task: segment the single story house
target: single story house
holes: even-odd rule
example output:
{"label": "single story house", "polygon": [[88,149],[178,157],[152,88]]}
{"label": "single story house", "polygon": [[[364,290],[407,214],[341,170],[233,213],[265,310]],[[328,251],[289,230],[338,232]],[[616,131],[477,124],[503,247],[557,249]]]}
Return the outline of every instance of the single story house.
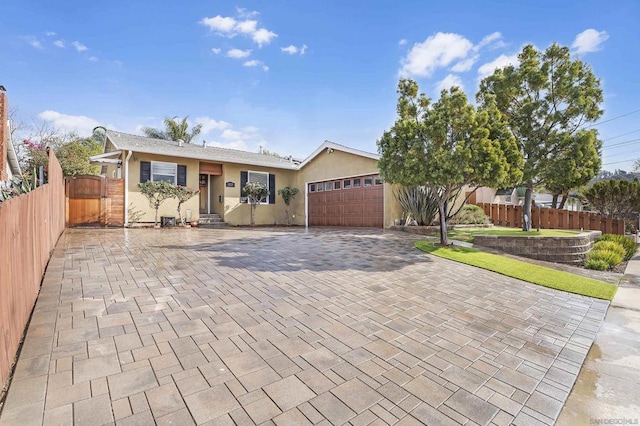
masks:
{"label": "single story house", "polygon": [[[401,217],[402,211],[394,198],[391,185],[382,182],[377,165],[378,155],[326,141],[302,161],[258,153],[157,139],[106,130],[104,153],[91,157],[91,162],[103,164],[102,174],[108,177],[124,179],[124,206],[142,213],[142,222],[154,222],[154,211],[139,190],[138,184],[145,181],[165,180],[200,191],[199,195],[186,202],[182,208],[190,210],[191,220],[196,222],[201,215],[216,214],[229,225],[248,225],[250,221],[250,207],[240,192],[246,182],[260,182],[268,186],[270,194],[256,209],[256,225],[276,225],[285,223],[285,204],[276,191],[286,186],[298,188],[299,192],[292,202],[290,209],[293,224],[316,226],[388,227]],[[167,200],[160,208],[160,216],[176,216],[176,201]]]}

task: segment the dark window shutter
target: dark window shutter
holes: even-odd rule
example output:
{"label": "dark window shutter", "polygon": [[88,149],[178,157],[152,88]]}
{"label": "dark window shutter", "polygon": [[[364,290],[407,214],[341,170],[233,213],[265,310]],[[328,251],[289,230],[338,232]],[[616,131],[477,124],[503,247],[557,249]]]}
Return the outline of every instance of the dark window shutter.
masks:
{"label": "dark window shutter", "polygon": [[243,197],[242,193],[244,190],[244,188],[248,181],[248,172],[246,171],[241,171],[240,182],[241,197],[240,200],[241,203],[247,203],[248,201],[247,197]]}
{"label": "dark window shutter", "polygon": [[275,204],[276,200],[276,193],[275,174],[269,174],[269,200],[269,204]]}
{"label": "dark window shutter", "polygon": [[178,165],[177,168],[177,185],[186,187],[187,183],[187,166],[185,165]]}
{"label": "dark window shutter", "polygon": [[148,181],[151,180],[151,163],[146,161],[141,161],[140,164],[140,183],[143,183]]}

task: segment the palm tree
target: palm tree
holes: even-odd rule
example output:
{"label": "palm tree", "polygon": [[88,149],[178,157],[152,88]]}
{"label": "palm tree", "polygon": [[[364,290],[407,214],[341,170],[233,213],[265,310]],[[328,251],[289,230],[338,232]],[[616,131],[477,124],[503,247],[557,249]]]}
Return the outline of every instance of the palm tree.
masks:
{"label": "palm tree", "polygon": [[170,140],[175,141],[182,140],[187,143],[189,143],[200,134],[202,128],[202,124],[198,124],[192,127],[191,132],[188,131],[188,121],[187,123],[188,116],[180,120],[176,115],[172,118],[164,118],[164,130],[148,127],[141,129],[146,136],[152,138]]}

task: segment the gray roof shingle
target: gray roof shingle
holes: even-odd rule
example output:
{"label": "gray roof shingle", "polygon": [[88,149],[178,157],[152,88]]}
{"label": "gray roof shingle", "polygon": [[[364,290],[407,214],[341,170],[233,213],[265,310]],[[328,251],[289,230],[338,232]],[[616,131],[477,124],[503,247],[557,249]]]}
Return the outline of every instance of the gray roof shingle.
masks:
{"label": "gray roof shingle", "polygon": [[206,148],[201,145],[184,143],[180,147],[178,142],[128,134],[107,129],[107,136],[116,149],[128,150],[145,153],[220,162],[226,162],[294,170],[298,168],[297,162],[271,155],[217,147],[207,146]]}

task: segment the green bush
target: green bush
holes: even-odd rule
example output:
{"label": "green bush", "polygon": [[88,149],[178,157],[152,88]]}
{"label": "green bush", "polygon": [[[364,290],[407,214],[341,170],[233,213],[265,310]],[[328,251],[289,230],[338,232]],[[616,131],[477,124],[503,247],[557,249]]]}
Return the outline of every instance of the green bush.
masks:
{"label": "green bush", "polygon": [[617,243],[622,246],[625,250],[625,254],[624,259],[627,260],[631,259],[637,250],[637,245],[632,239],[622,235],[610,234],[605,234],[597,240],[600,241],[612,241]]}
{"label": "green bush", "polygon": [[610,268],[607,262],[603,260],[591,259],[587,259],[584,263],[585,268],[594,270],[603,271],[604,271]]}
{"label": "green bush", "polygon": [[625,248],[617,242],[611,241],[598,241],[592,245],[592,250],[598,251],[601,250],[605,250],[612,251],[618,253],[624,260],[626,253]]}
{"label": "green bush", "polygon": [[605,249],[599,250],[591,250],[587,255],[587,260],[598,260],[606,262],[608,266],[608,269],[610,269],[622,262],[624,258],[619,252]]}
{"label": "green bush", "polygon": [[457,224],[485,224],[490,223],[489,218],[485,215],[484,211],[481,207],[473,205],[465,205],[461,210],[451,222]]}

